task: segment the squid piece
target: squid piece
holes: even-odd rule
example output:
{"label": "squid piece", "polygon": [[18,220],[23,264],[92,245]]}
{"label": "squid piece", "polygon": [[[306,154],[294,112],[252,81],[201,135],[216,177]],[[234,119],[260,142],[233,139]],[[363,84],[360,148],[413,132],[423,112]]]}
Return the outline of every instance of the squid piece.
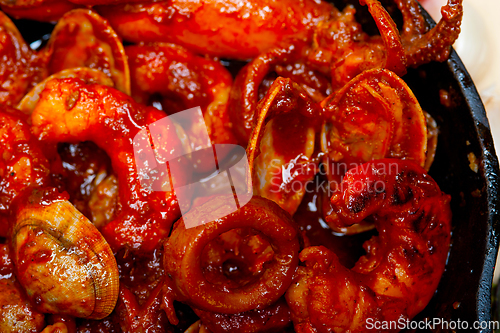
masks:
{"label": "squid piece", "polygon": [[322,109],[318,104],[313,102],[300,87],[289,79],[279,77],[272,84],[266,96],[262,99],[257,107],[255,125],[247,149],[247,153],[253,181],[254,194],[274,201],[293,216],[305,193],[307,184],[319,170],[319,157],[313,155],[315,151],[316,134],[320,122],[316,119],[321,118]]}
{"label": "squid piece", "polygon": [[121,4],[126,3],[141,2],[144,0],[126,0],[128,1],[120,0],[68,0],[71,2],[77,4],[86,6],[105,5],[110,5]]}
{"label": "squid piece", "polygon": [[[324,124],[321,131],[321,149],[324,154],[323,162],[329,183],[330,191],[335,191],[340,184],[345,171],[367,161],[388,157],[411,160],[423,167],[427,159],[427,134],[426,119],[418,101],[404,81],[395,74],[387,70],[381,69],[373,69],[364,72],[353,79],[340,90],[322,102],[326,115],[329,119]],[[339,229],[334,225],[329,226],[334,230],[341,233],[351,234],[362,232],[374,226],[361,223],[351,227]],[[331,208],[326,200],[323,205],[324,216],[328,215]]]}
{"label": "squid piece", "polygon": [[[90,142],[59,146],[57,150],[58,156],[53,152],[51,167],[55,185],[62,191],[67,191],[70,195],[71,201],[77,209],[92,221],[98,228],[111,221],[115,214],[118,194],[117,180],[110,167],[105,153]],[[85,67],[78,67],[60,71],[48,77],[40,83],[27,94],[23,98],[16,108],[27,115],[31,115],[48,81],[58,78],[78,78],[87,83],[96,83],[113,87],[115,82],[102,71]]]}
{"label": "squid piece", "polygon": [[[228,70],[217,61],[198,56],[182,47],[176,45],[163,43],[158,43],[149,45],[133,45],[125,48],[129,63],[132,80],[132,97],[139,103],[156,106],[170,114],[194,107],[200,106],[202,111],[209,135],[213,143],[235,143],[236,141],[232,133],[230,121],[227,111],[227,105],[232,83],[232,77]],[[188,136],[194,138],[195,134]],[[207,146],[206,142],[201,146]]]}
{"label": "squid piece", "polygon": [[0,4],[3,5],[13,5],[21,7],[25,7],[36,6],[46,3],[51,1],[43,0],[16,0],[12,1],[4,0],[0,0]]}
{"label": "squid piece", "polygon": [[124,286],[120,287],[120,295],[119,302],[116,309],[118,315],[120,319],[120,325],[123,332],[146,333],[174,333],[174,328],[170,325],[164,312],[161,308],[162,300],[162,285],[160,284],[143,304],[139,305],[134,294]]}
{"label": "squid piece", "polygon": [[0,106],[0,150],[2,153],[0,156],[0,237],[7,237],[8,231],[12,224],[12,210],[16,201],[20,199],[25,192],[29,192],[35,188],[45,186],[49,184],[50,165],[44,154],[41,145],[30,135],[30,129],[26,122],[26,117],[13,108],[6,106]]}
{"label": "squid piece", "polygon": [[[275,303],[285,293],[291,282],[298,264],[299,236],[297,227],[291,217],[274,203],[266,199],[254,196],[246,205],[223,217],[187,230],[182,217],[174,226],[172,233],[165,244],[164,265],[166,272],[172,279],[175,299],[201,310],[224,314],[236,314],[256,309],[264,309]],[[195,207],[188,213],[190,217],[202,221],[207,212],[220,211],[227,211],[228,200],[235,200],[224,196],[217,196],[203,205]],[[241,232],[245,237],[232,247],[232,251],[227,251],[224,258],[216,251],[214,256],[210,248],[217,248],[219,243],[225,240],[230,243],[240,239],[232,236]],[[246,263],[246,257],[243,253],[253,253],[251,264]],[[203,262],[208,264],[202,267]]]}
{"label": "squid piece", "polygon": [[392,71],[401,76],[406,73],[406,67],[415,67],[433,61],[443,61],[448,58],[452,45],[459,35],[462,16],[462,0],[449,0],[447,5],[442,8],[443,17],[435,27],[426,33],[426,25],[417,2],[413,0],[397,0],[396,2],[403,15],[404,20],[403,31],[401,35],[392,19],[378,0],[360,0],[360,4],[366,4],[378,27],[381,36],[370,36],[361,30],[361,25],[354,19],[355,10],[353,6],[347,6],[343,12],[338,12],[329,20],[321,22],[315,31],[311,51],[307,57],[310,65],[326,74],[331,74],[333,90],[338,90],[345,84],[363,71],[375,68],[384,68]]}
{"label": "squid piece", "polygon": [[67,196],[59,194],[52,189],[35,191],[27,199],[27,203],[20,204],[15,214],[16,218],[9,240],[16,277],[24,289],[30,302],[40,311],[46,313],[64,314],[91,319],[101,319],[112,313],[118,298],[118,267],[110,247],[96,227],[67,201]]}
{"label": "squid piece", "polygon": [[308,39],[317,23],[326,19],[337,10],[329,3],[310,0],[299,0],[273,1],[269,0],[247,1],[215,1],[207,0],[196,2],[184,0],[174,0],[148,3],[135,3],[96,7],[98,12],[109,21],[111,25],[123,39],[132,42],[169,42],[181,45],[197,53],[244,60],[254,57],[273,48],[283,40],[292,39]]}
{"label": "squid piece", "polygon": [[162,263],[163,258],[161,249],[158,248],[153,251],[148,253],[131,253],[125,250],[120,251],[115,255],[118,265],[120,277],[120,293],[113,320],[122,327],[123,332],[138,332],[141,330],[153,332],[156,330],[162,332],[171,330],[166,314],[163,310],[163,299],[165,282],[164,273],[164,269]]}
{"label": "squid piece", "polygon": [[416,67],[431,61],[445,61],[449,56],[451,51],[451,47],[459,35],[463,12],[462,0],[448,0],[447,4],[441,8],[442,17],[435,27],[428,31],[422,16],[418,2],[414,0],[395,0],[403,15],[404,23],[403,27],[402,40],[405,50],[407,66]]}
{"label": "squid piece", "polygon": [[45,22],[54,22],[58,20],[67,12],[80,6],[64,0],[16,0],[12,1],[6,0],[0,0],[0,8],[9,15],[17,19],[27,19]]}
{"label": "squid piece", "polygon": [[241,145],[247,145],[251,133],[253,129],[257,111],[257,105],[259,101],[267,91],[262,92],[262,88],[270,88],[264,84],[268,81],[273,81],[276,77],[269,76],[274,73],[283,77],[290,78],[300,86],[314,102],[319,102],[327,97],[331,92],[330,85],[327,78],[320,73],[311,69],[301,61],[306,51],[305,44],[298,42],[281,47],[276,47],[269,51],[258,56],[241,69],[236,77],[231,91],[228,108],[228,112],[233,125],[233,131]]}
{"label": "squid piece", "polygon": [[41,55],[45,60],[49,74],[54,74],[65,69],[79,67],[87,67],[100,70],[107,74],[113,81],[116,89],[130,95],[130,73],[124,48],[120,40],[107,21],[91,10],[87,9],[75,9],[65,14],[57,23],[46,46],[43,50]]}
{"label": "squid piece", "polygon": [[[158,243],[168,235],[172,224],[180,215],[180,209],[173,190],[158,191],[142,186],[135,159],[133,141],[135,136],[150,124],[165,117],[164,113],[154,108],[148,108],[136,103],[128,96],[112,88],[95,84],[87,85],[78,79],[67,78],[49,81],[40,96],[40,100],[31,116],[32,132],[42,142],[50,143],[91,141],[106,152],[110,158],[113,169],[118,179],[119,195],[119,207],[115,219],[100,229],[114,251],[124,247],[135,251],[142,250],[147,252],[157,247]],[[182,144],[175,132],[174,125],[167,120],[162,136],[165,141],[155,148],[161,151],[163,143],[169,147],[168,155],[182,151]],[[175,174],[183,175],[182,170]]]}
{"label": "squid piece", "polygon": [[375,224],[378,234],[363,244],[367,255],[362,256],[351,270],[342,266],[334,253],[323,247],[310,247],[303,250],[300,255],[301,261],[305,262],[305,267],[300,267],[296,279],[285,295],[291,310],[296,332],[365,332],[368,318],[376,321],[406,319],[410,320],[425,307],[435,292],[445,266],[450,242],[451,221],[450,196],[443,193],[431,177],[419,166],[409,161],[393,159],[385,159],[367,163],[349,171],[343,181],[342,188],[332,196],[333,213],[330,217],[331,222],[341,227],[348,226],[367,220]]}
{"label": "squid piece", "polygon": [[27,45],[16,27],[13,23],[4,13],[0,11],[0,58],[3,60],[0,64],[0,82],[3,82],[0,86],[0,103],[9,105],[13,105],[17,104],[30,88],[44,77],[45,71],[42,66],[41,60]]}

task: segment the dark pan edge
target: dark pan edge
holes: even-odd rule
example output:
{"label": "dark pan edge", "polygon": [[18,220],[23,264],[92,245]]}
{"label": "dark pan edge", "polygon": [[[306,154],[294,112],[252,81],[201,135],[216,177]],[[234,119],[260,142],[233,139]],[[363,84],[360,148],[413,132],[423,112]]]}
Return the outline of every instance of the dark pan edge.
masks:
{"label": "dark pan edge", "polygon": [[[499,171],[499,165],[493,142],[489,124],[484,107],[476,88],[469,74],[460,59],[457,53],[453,50],[451,55],[447,63],[450,70],[454,73],[462,93],[466,98],[466,103],[471,111],[474,122],[474,126],[478,134],[478,141],[480,142],[482,154],[481,159],[481,166],[484,172],[487,187],[486,191],[488,206],[488,214],[487,237],[479,288],[476,295],[477,307],[477,320],[481,322],[489,322],[491,319],[491,302],[492,282],[498,249],[500,228],[499,219],[500,199],[499,188],[500,184]],[[479,332],[491,332],[490,328]]]}

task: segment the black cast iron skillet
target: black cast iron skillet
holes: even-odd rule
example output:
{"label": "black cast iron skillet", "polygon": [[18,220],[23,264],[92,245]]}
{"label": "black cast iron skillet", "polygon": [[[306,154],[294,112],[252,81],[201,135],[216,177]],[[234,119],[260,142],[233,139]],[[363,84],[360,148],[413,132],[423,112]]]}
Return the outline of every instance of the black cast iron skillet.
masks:
{"label": "black cast iron skillet", "polygon": [[[425,309],[412,321],[421,322],[439,320],[448,324],[433,326],[431,330],[426,329],[408,330],[413,331],[458,332],[468,327],[467,331],[492,332],[492,327],[485,327],[492,319],[492,307],[491,303],[492,281],[499,242],[500,224],[499,220],[500,198],[499,167],[484,107],[472,80],[456,52],[453,50],[449,59],[442,63],[434,62],[409,71],[403,78],[415,94],[423,109],[431,114],[438,123],[440,131],[435,161],[429,172],[439,185],[442,190],[452,196],[451,206],[453,214],[452,227],[452,243],[446,268],[434,297]],[[347,3],[353,4],[357,10],[357,18],[367,32],[376,33],[376,27],[365,6],[360,6],[358,0],[331,0],[340,9]],[[402,16],[392,0],[381,0],[401,29],[402,23]],[[478,171],[474,171],[471,167],[469,157],[477,157]],[[428,25],[433,28],[435,21],[421,8]],[[441,104],[440,92],[449,94],[449,103]],[[475,322],[479,326],[478,330],[473,328]]]}
{"label": "black cast iron skillet", "polygon": [[[435,178],[442,190],[452,196],[453,227],[452,244],[445,272],[439,285],[436,295],[428,306],[415,320],[420,320],[437,318],[454,322],[458,324],[458,320],[468,323],[470,329],[475,321],[483,325],[477,332],[493,332],[490,328],[484,327],[491,319],[491,288],[498,247],[500,198],[499,191],[499,167],[484,107],[472,80],[457,54],[453,51],[449,60],[443,63],[431,63],[409,72],[404,78],[417,97],[423,109],[429,112],[439,124],[440,132],[435,161],[429,173]],[[439,93],[441,89],[448,92],[451,103],[447,106],[441,105]],[[477,158],[479,168],[476,173],[470,164],[469,156]],[[427,21],[431,23],[430,17],[426,15]]]}
{"label": "black cast iron skillet", "polygon": [[[452,329],[452,325],[467,325],[470,332],[475,322],[485,325],[492,320],[491,307],[491,287],[499,240],[500,227],[499,222],[500,201],[499,186],[499,167],[484,107],[472,80],[457,54],[453,51],[448,61],[441,63],[431,63],[409,71],[403,78],[414,92],[423,109],[430,113],[438,123],[440,131],[436,158],[429,172],[443,190],[452,196],[453,225],[452,244],[446,269],[434,297],[426,308],[412,321],[419,322],[438,320],[449,322],[449,328],[436,326],[431,331],[440,332],[462,331],[459,329]],[[50,32],[52,25],[40,24],[33,26],[32,22],[21,20],[15,22],[28,43],[38,40]],[[357,6],[359,19],[367,30],[377,31],[365,7],[360,7],[358,1],[332,0],[338,8],[343,8],[347,2]],[[390,1],[383,1],[397,22],[401,27],[401,16]],[[476,156],[479,168],[476,173],[471,167],[469,157]],[[446,106],[440,103],[440,91],[448,94],[450,98]],[[486,327],[473,330],[479,332],[492,332],[491,328]],[[423,11],[429,25],[434,26],[435,22]]]}

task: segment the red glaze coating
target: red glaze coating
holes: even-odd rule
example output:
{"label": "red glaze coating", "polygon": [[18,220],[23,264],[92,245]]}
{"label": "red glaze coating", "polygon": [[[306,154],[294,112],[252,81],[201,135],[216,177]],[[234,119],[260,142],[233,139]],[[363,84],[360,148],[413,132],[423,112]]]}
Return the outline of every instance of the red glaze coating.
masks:
{"label": "red glaze coating", "polygon": [[[182,219],[175,224],[172,234],[165,245],[164,264],[166,271],[172,278],[177,299],[204,310],[220,313],[234,314],[256,309],[263,309],[277,301],[284,293],[290,284],[296,269],[298,260],[297,256],[299,248],[298,231],[296,226],[292,219],[273,202],[264,198],[254,197],[251,201],[237,211],[219,219],[197,227],[186,229]],[[219,274],[218,280],[214,281],[210,279],[206,272],[211,266],[203,267],[201,259],[208,244],[235,228],[252,228],[268,241],[272,248],[272,253],[266,261],[251,275],[244,275],[243,280],[250,279],[248,283],[241,284]],[[216,202],[212,201],[193,209],[189,214],[203,215],[205,210],[213,208]],[[233,198],[216,197],[215,201],[220,201],[216,206]]]}
{"label": "red glaze coating", "polygon": [[[155,192],[142,187],[138,175],[133,153],[133,137],[149,124],[164,117],[164,113],[153,108],[147,108],[136,103],[129,97],[113,88],[97,85],[87,85],[77,79],[63,79],[48,82],[32,115],[32,131],[39,140],[50,143],[92,141],[107,153],[111,160],[113,169],[118,178],[120,208],[116,215],[115,219],[100,230],[115,251],[124,246],[133,250],[143,250],[154,249],[161,240],[168,235],[171,224],[181,215],[174,192]],[[165,142],[180,149],[181,145],[176,135],[171,131]],[[65,124],[58,127],[54,124]]]}

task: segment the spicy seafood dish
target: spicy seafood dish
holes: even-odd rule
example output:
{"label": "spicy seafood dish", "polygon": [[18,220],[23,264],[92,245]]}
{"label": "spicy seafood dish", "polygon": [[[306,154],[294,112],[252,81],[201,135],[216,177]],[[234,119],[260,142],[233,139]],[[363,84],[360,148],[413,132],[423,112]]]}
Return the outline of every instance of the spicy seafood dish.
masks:
{"label": "spicy seafood dish", "polygon": [[[0,154],[0,332],[243,332],[363,332],[382,322],[402,322],[414,319],[431,302],[446,267],[452,231],[451,198],[429,174],[440,144],[438,120],[425,110],[404,79],[408,71],[430,63],[446,61],[460,31],[462,0],[450,0],[441,10],[442,18],[433,28],[428,25],[416,0],[329,2],[306,0],[201,1],[43,0],[0,0],[0,53]],[[17,19],[51,22],[50,34],[30,47],[16,27]],[[243,147],[237,155],[246,163],[241,176],[236,173],[233,147]],[[187,109],[199,116],[185,121],[181,115]],[[405,327],[376,327],[374,331],[398,331]],[[454,102],[443,90],[439,92],[443,104]],[[370,20],[363,20],[358,12],[365,11]],[[470,166],[474,169],[475,156],[469,155]]]}

